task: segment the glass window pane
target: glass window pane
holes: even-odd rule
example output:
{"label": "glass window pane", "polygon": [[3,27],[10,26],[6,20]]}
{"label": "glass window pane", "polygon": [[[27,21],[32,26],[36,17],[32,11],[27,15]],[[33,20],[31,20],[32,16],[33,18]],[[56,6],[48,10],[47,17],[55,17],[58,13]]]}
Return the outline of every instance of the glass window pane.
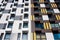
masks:
{"label": "glass window pane", "polygon": [[46,38],[45,35],[41,35],[41,38]]}
{"label": "glass window pane", "polygon": [[10,38],[11,33],[10,35],[10,33],[6,33],[5,35],[5,39],[3,40],[9,40]]}
{"label": "glass window pane", "polygon": [[23,33],[22,38],[22,40],[28,40],[28,34],[27,33]]}
{"label": "glass window pane", "polygon": [[36,38],[40,38],[40,35],[36,35]]}
{"label": "glass window pane", "polygon": [[59,25],[57,24],[55,24],[55,27],[59,27]]}
{"label": "glass window pane", "polygon": [[51,27],[55,27],[54,24],[51,24]]}

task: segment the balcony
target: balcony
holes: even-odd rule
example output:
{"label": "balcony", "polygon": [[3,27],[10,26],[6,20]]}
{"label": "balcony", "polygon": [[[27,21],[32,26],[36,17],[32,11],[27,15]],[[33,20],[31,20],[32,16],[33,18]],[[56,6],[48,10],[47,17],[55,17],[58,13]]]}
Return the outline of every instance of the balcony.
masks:
{"label": "balcony", "polygon": [[48,8],[50,7],[50,4],[45,3],[47,9]]}
{"label": "balcony", "polygon": [[55,21],[56,19],[54,15],[50,14],[48,14],[49,20],[51,21]]}
{"label": "balcony", "polygon": [[40,11],[38,8],[34,8],[34,11],[35,13],[39,13]]}
{"label": "balcony", "polygon": [[52,9],[48,8],[47,7],[47,12],[50,13],[54,13]]}
{"label": "balcony", "polygon": [[34,16],[35,20],[39,21],[43,19],[41,18],[43,17],[39,16],[39,14],[34,14]]}
{"label": "balcony", "polygon": [[39,2],[39,0],[32,0],[35,2]]}
{"label": "balcony", "polygon": [[38,21],[35,22],[35,27],[38,28],[43,29],[44,28],[42,23],[41,23]]}
{"label": "balcony", "polygon": [[40,5],[41,4],[36,3],[34,3],[34,7],[38,7],[39,9]]}
{"label": "balcony", "polygon": [[45,0],[46,3],[50,2],[48,1],[50,0]]}
{"label": "balcony", "polygon": [[60,1],[60,0],[55,0],[56,3],[59,3]]}
{"label": "balcony", "polygon": [[51,23],[51,27],[54,28],[60,28],[59,24],[57,23]]}

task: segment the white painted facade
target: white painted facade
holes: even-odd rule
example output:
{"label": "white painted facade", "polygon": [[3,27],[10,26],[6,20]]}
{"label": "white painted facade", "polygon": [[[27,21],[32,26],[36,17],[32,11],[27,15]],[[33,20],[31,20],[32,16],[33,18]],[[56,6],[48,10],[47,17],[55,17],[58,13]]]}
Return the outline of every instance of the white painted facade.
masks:
{"label": "white painted facade", "polygon": [[[14,1],[14,3],[9,3],[8,1],[8,4],[5,0],[3,3],[1,3],[3,0],[1,0],[0,3],[0,4],[6,3],[7,3],[5,7],[5,10],[11,10],[10,13],[6,13],[0,12],[0,14],[2,14],[0,21],[0,24],[2,24],[6,23],[7,24],[5,29],[0,29],[0,35],[3,33],[4,34],[2,38],[2,40],[4,40],[4,39],[6,32],[7,31],[11,31],[11,35],[10,40],[17,40],[18,34],[18,33],[22,34],[20,36],[20,40],[22,40],[23,31],[24,32],[26,32],[27,30],[28,34],[28,40],[31,40],[30,36],[31,38],[30,33],[31,35],[31,23],[30,19],[31,11],[31,5],[30,7],[31,3],[30,5],[31,1],[30,0],[28,1],[21,2],[24,0],[18,0],[18,2],[16,1]],[[18,20],[10,19],[11,15],[11,14],[15,14],[15,16],[22,16],[22,20]],[[19,7],[13,6],[11,8],[11,4],[14,5],[12,4],[17,3],[18,5],[21,4],[29,3],[29,6],[25,6],[25,4],[23,7]],[[28,21],[28,28],[23,28],[23,23],[24,21]],[[13,21],[13,25],[12,28],[7,28],[8,24],[8,22],[11,22],[9,21]],[[29,15],[28,18],[29,19],[25,19],[23,18],[25,13],[27,13]],[[24,12],[24,8],[28,8],[30,10],[26,12]],[[22,23],[21,29],[19,29],[19,23]],[[13,7],[14,8],[16,8],[16,11],[14,12],[12,12]],[[21,9],[23,9],[23,13],[21,13]],[[3,5],[3,7],[4,7],[4,6]],[[9,20],[6,20],[7,19]]]}

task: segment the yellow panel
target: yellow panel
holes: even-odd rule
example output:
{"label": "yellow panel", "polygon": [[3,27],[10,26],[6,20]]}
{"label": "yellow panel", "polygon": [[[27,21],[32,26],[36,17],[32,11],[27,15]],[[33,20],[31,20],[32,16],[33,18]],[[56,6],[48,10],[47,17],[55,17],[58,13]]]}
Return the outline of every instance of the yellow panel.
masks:
{"label": "yellow panel", "polygon": [[44,2],[44,0],[39,0],[39,2]]}
{"label": "yellow panel", "polygon": [[31,7],[34,7],[34,4],[31,4]]}
{"label": "yellow panel", "polygon": [[33,16],[33,20],[35,20],[34,14]]}
{"label": "yellow panel", "polygon": [[36,33],[34,31],[34,40],[36,40]]}
{"label": "yellow panel", "polygon": [[46,24],[44,22],[44,29],[46,29]]}
{"label": "yellow panel", "polygon": [[58,14],[58,20],[60,20],[60,16]]}
{"label": "yellow panel", "polygon": [[57,5],[55,4],[51,4],[52,7],[57,7]]}
{"label": "yellow panel", "polygon": [[33,20],[32,14],[30,17],[30,20]]}
{"label": "yellow panel", "polygon": [[45,9],[41,9],[41,13],[47,14],[45,13],[47,13],[47,10]]}
{"label": "yellow panel", "polygon": [[53,7],[53,4],[50,5]]}
{"label": "yellow panel", "polygon": [[47,27],[47,29],[49,29],[48,24],[49,23],[46,23]]}
{"label": "yellow panel", "polygon": [[56,17],[57,21],[59,19],[57,14]]}
{"label": "yellow panel", "polygon": [[49,24],[49,29],[52,29],[50,23]]}
{"label": "yellow panel", "polygon": [[44,28],[47,29],[51,29],[51,26],[49,22],[47,24],[47,22],[43,24],[45,25]]}
{"label": "yellow panel", "polygon": [[59,16],[59,21],[60,19],[60,14]]}
{"label": "yellow panel", "polygon": [[56,7],[57,7],[56,3],[55,6]]}
{"label": "yellow panel", "polygon": [[47,13],[47,10],[45,8],[45,13]]}

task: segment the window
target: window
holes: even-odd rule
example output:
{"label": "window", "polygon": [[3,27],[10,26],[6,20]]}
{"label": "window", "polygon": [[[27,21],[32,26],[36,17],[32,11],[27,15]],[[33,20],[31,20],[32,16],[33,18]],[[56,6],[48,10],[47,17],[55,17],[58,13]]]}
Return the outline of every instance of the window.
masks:
{"label": "window", "polygon": [[50,2],[54,2],[54,0],[49,0]]}
{"label": "window", "polygon": [[40,7],[45,7],[45,4],[40,4]]}
{"label": "window", "polygon": [[60,13],[59,9],[53,9],[54,13]]}
{"label": "window", "polygon": [[29,4],[30,3],[25,3],[25,6],[28,6]]}
{"label": "window", "polygon": [[0,29],[5,29],[7,24],[6,23],[2,24],[1,22],[0,27]]}
{"label": "window", "polygon": [[12,12],[15,12],[16,10],[16,8],[12,8]]}
{"label": "window", "polygon": [[39,14],[34,14],[35,19],[39,19]]}
{"label": "window", "polygon": [[53,23],[51,23],[51,27],[59,27],[59,24]]}
{"label": "window", "polygon": [[39,2],[39,0],[38,0],[34,0],[32,1]]}
{"label": "window", "polygon": [[4,13],[10,13],[11,10],[3,10],[5,11],[1,11]]}
{"label": "window", "polygon": [[4,33],[0,33],[0,40],[2,40]]}
{"label": "window", "polygon": [[24,3],[24,0],[22,0],[22,3]]}
{"label": "window", "polygon": [[54,36],[54,40],[60,40],[60,33],[55,33],[53,34]]}
{"label": "window", "polygon": [[35,22],[35,26],[36,28],[40,28],[43,29],[43,24],[39,22]]}
{"label": "window", "polygon": [[15,16],[15,20],[22,20],[22,15],[20,16]]}
{"label": "window", "polygon": [[25,8],[24,11],[26,12],[30,9],[27,8]]}
{"label": "window", "polygon": [[6,6],[7,3],[3,3],[3,6]]}
{"label": "window", "polygon": [[40,4],[36,3],[34,3],[34,6],[40,7]]}
{"label": "window", "polygon": [[14,0],[17,1],[19,0]]}
{"label": "window", "polygon": [[14,21],[15,15],[16,14],[11,14],[10,20],[11,19],[13,19]]}
{"label": "window", "polygon": [[17,6],[18,4],[19,3],[14,3],[14,6]]}
{"label": "window", "polygon": [[23,13],[23,9],[21,9],[21,13]]}
{"label": "window", "polygon": [[20,17],[20,20],[22,20],[22,14]]}
{"label": "window", "polygon": [[39,12],[41,11],[37,8],[34,8],[34,12]]}
{"label": "window", "polygon": [[13,24],[13,22],[12,21],[8,23],[8,28],[12,28]]}
{"label": "window", "polygon": [[46,40],[46,38],[45,34],[41,33],[36,33],[36,40]]}
{"label": "window", "polygon": [[21,29],[22,23],[19,24],[19,29]]}
{"label": "window", "polygon": [[28,22],[26,21],[27,22],[23,22],[23,28],[28,28]]}
{"label": "window", "polygon": [[24,4],[18,4],[17,8],[18,7],[24,7]]}
{"label": "window", "polygon": [[48,15],[42,15],[43,20],[49,20]]}
{"label": "window", "polygon": [[22,36],[22,40],[28,40],[28,33],[23,33]]}
{"label": "window", "polygon": [[20,33],[18,33],[18,37],[17,40],[20,40]]}
{"label": "window", "polygon": [[27,19],[28,18],[28,14],[24,14],[24,19]]}
{"label": "window", "polygon": [[30,0],[26,0],[24,1],[28,1]]}
{"label": "window", "polygon": [[5,36],[4,40],[10,40],[11,33],[6,33]]}

